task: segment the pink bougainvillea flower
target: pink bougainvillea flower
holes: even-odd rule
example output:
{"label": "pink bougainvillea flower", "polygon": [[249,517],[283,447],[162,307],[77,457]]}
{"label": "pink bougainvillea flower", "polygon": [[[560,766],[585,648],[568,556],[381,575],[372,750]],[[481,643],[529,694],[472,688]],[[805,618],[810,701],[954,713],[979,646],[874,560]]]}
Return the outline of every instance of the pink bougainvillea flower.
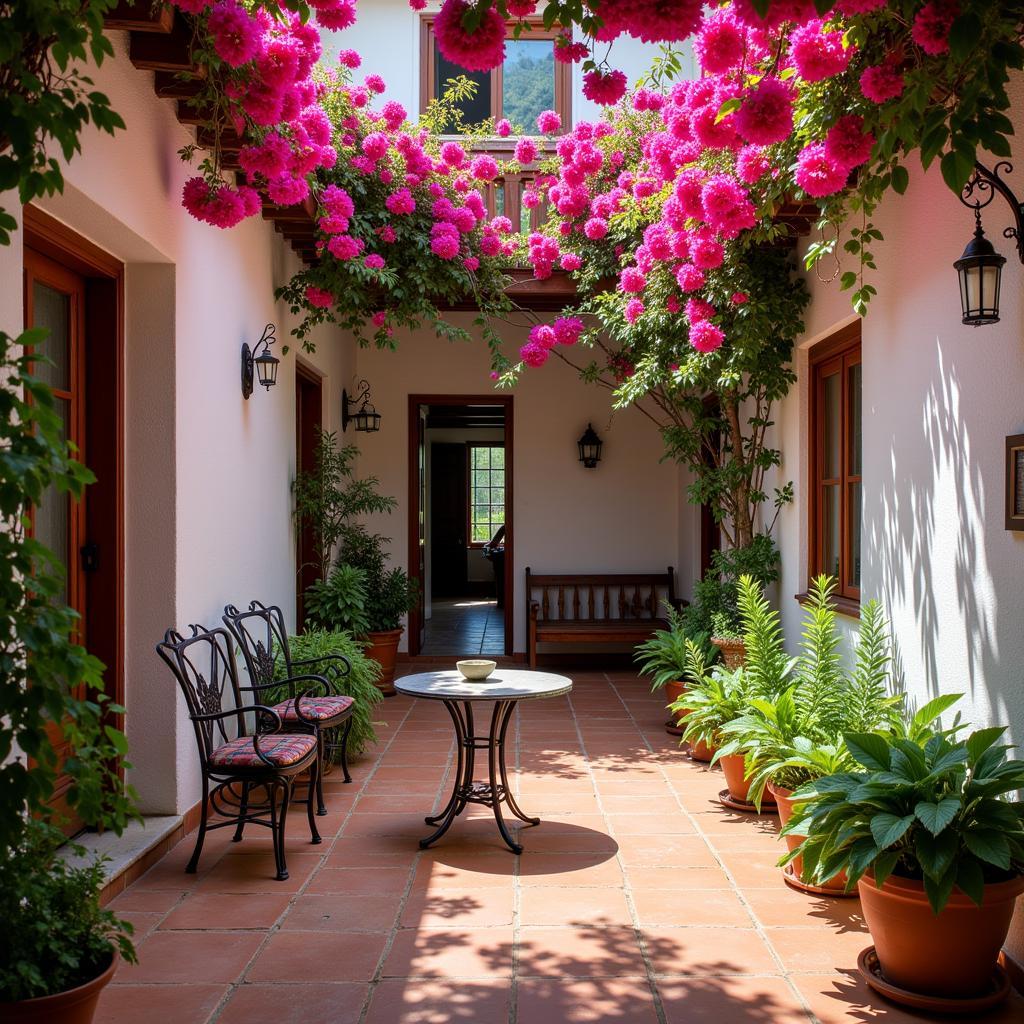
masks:
{"label": "pink bougainvillea flower", "polygon": [[689,263],[683,263],[676,272],[676,281],[681,290],[685,292],[696,291],[704,287],[706,280],[705,271]]}
{"label": "pink bougainvillea flower", "polygon": [[733,0],[733,9],[737,18],[744,24],[755,28],[774,29],[784,22],[791,22],[798,25],[818,16],[813,0],[772,0],[763,16],[756,10],[751,0]]}
{"label": "pink bougainvillea flower", "polygon": [[386,243],[390,244],[396,242],[396,234],[393,228],[389,225],[383,225],[377,229],[377,234],[380,239]]}
{"label": "pink bougainvillea flower", "polygon": [[213,0],[174,0],[174,5],[186,13],[193,14],[200,14],[213,3]]}
{"label": "pink bougainvillea flower", "polygon": [[948,52],[950,31],[953,23],[960,11],[959,3],[954,0],[932,0],[920,9],[914,19],[911,34],[914,41],[922,50],[931,55],[939,55]]}
{"label": "pink bougainvillea flower", "polygon": [[626,293],[633,294],[642,292],[645,288],[647,283],[644,273],[637,267],[627,267],[620,273],[620,287]]}
{"label": "pink bougainvillea flower", "polygon": [[604,237],[608,231],[608,224],[605,219],[598,217],[592,217],[586,221],[584,228],[584,232],[587,238],[591,240],[598,240]]}
{"label": "pink bougainvillea flower", "polygon": [[262,32],[258,22],[239,4],[230,0],[223,0],[214,7],[210,14],[207,23],[215,51],[228,64],[233,67],[239,67],[254,59],[260,51],[262,40]]}
{"label": "pink bougainvillea flower", "polygon": [[605,72],[595,69],[584,74],[583,83],[583,90],[584,96],[599,105],[612,106],[619,102],[626,93],[628,85],[627,79],[623,71],[615,70]]}
{"label": "pink bougainvillea flower", "polygon": [[535,13],[537,5],[537,0],[507,0],[507,10],[510,15],[517,18],[525,18],[530,16]]}
{"label": "pink bougainvillea flower", "polygon": [[898,97],[902,94],[905,84],[904,76],[899,70],[895,59],[887,59],[883,64],[866,68],[861,75],[859,82],[863,95],[869,100],[878,104],[882,104]]}
{"label": "pink bougainvillea flower", "polygon": [[283,173],[267,179],[267,194],[274,203],[283,206],[295,205],[305,200],[310,194],[309,182],[303,177],[297,177],[289,173]]}
{"label": "pink bougainvillea flower", "polygon": [[268,177],[283,173],[288,167],[291,154],[290,143],[276,131],[270,131],[258,145],[244,145],[239,152],[239,163],[248,175],[261,174]]}
{"label": "pink bougainvillea flower", "polygon": [[737,155],[736,162],[736,172],[739,179],[745,183],[752,184],[756,182],[771,170],[771,163],[760,147],[750,145],[742,148]]}
{"label": "pink bougainvillea flower", "polygon": [[624,309],[624,314],[625,318],[630,325],[634,324],[645,311],[644,303],[638,298],[634,297],[628,300]]}
{"label": "pink bougainvillea flower", "polygon": [[351,218],[354,212],[354,202],[346,190],[334,184],[330,184],[320,193],[320,200],[325,209],[333,216],[345,218]]}
{"label": "pink bougainvillea flower", "polygon": [[385,259],[380,255],[375,253],[371,253],[364,258],[364,265],[367,269],[378,270],[385,268],[386,263]]}
{"label": "pink bougainvillea flower", "polygon": [[396,215],[405,215],[410,214],[416,210],[416,202],[410,189],[406,188],[402,188],[390,194],[385,200],[385,205],[389,212]]}
{"label": "pink bougainvillea flower", "polygon": [[552,135],[556,133],[560,130],[562,123],[560,115],[555,110],[545,110],[537,117],[537,126],[542,135]]}
{"label": "pink bougainvillea flower", "polygon": [[468,271],[473,272],[477,271],[480,266],[480,260],[474,256],[469,256],[463,259],[463,265]]}
{"label": "pink bougainvillea flower", "polygon": [[529,366],[533,368],[538,368],[544,365],[549,358],[550,350],[530,340],[520,348],[520,355],[523,361]]}
{"label": "pink bougainvillea flower", "polygon": [[560,317],[553,322],[552,326],[557,342],[562,345],[571,346],[577,343],[585,328],[583,321],[577,317]]}
{"label": "pink bougainvillea flower", "polygon": [[[233,227],[242,220],[258,211],[260,207],[258,194],[251,188],[244,186],[239,190],[223,184],[212,186],[199,175],[186,180],[182,194],[182,204],[193,217],[208,224],[225,229]],[[255,204],[249,194],[255,197]]]}
{"label": "pink bougainvillea flower", "polygon": [[415,11],[421,11],[425,9],[427,5],[427,0],[409,0],[409,6]]}
{"label": "pink bougainvillea flower", "polygon": [[849,172],[848,168],[827,155],[825,143],[812,143],[804,148],[798,156],[795,177],[796,182],[810,197],[819,198],[840,192],[846,184]]}
{"label": "pink bougainvillea flower", "polygon": [[798,73],[805,81],[816,82],[835,76],[846,69],[855,51],[853,47],[843,47],[843,31],[825,29],[823,20],[815,19],[789,32],[790,56]]}
{"label": "pink bougainvillea flower", "polygon": [[875,140],[873,135],[863,130],[863,118],[849,113],[840,118],[827,133],[824,144],[826,157],[849,170],[866,162],[870,157]]}
{"label": "pink bougainvillea flower", "polygon": [[743,96],[743,103],[735,115],[736,130],[749,142],[759,145],[768,145],[783,141],[791,134],[793,126],[793,90],[788,84],[775,77],[767,76]]}
{"label": "pink bougainvillea flower", "polygon": [[434,224],[431,230],[431,250],[441,258],[447,260],[455,259],[459,253],[461,245],[460,235],[457,226],[445,220]]}
{"label": "pink bougainvillea flower", "polygon": [[307,301],[313,306],[319,308],[330,308],[334,303],[334,295],[329,291],[310,285],[305,290],[304,294]]}
{"label": "pink bougainvillea flower", "polygon": [[715,308],[708,302],[699,298],[691,298],[687,300],[685,308],[686,315],[691,324],[704,320],[710,320],[715,314]]}
{"label": "pink bougainvillea flower", "polygon": [[316,10],[316,19],[319,24],[331,31],[341,31],[352,26],[357,21],[355,0],[320,0],[311,4]]}
{"label": "pink bougainvillea flower", "polygon": [[724,246],[710,235],[697,235],[693,236],[690,242],[690,258],[696,267],[703,270],[710,270],[717,269],[722,263],[724,259]]}
{"label": "pink bougainvillea flower", "polygon": [[562,255],[560,262],[563,269],[570,272],[578,271],[582,268],[583,262],[582,258],[577,253],[567,253]]}
{"label": "pink bougainvillea flower", "polygon": [[557,335],[554,329],[551,325],[543,324],[539,324],[532,327],[529,333],[529,341],[548,350],[554,347],[558,340]]}
{"label": "pink bougainvillea flower", "polygon": [[706,74],[723,74],[735,67],[743,58],[745,46],[745,35],[743,27],[739,23],[730,9],[719,9],[705,17],[700,28],[693,41],[694,50],[699,64]]}
{"label": "pink bougainvillea flower", "polygon": [[749,296],[743,292],[735,292],[731,297],[731,302],[735,305],[739,305],[744,304],[749,301]]}
{"label": "pink bougainvillea flower", "polygon": [[754,207],[745,191],[734,179],[727,175],[722,174],[711,177],[705,184],[701,192],[701,203],[704,219],[712,228],[727,237],[735,237],[740,230],[753,227],[755,222],[755,214]]}
{"label": "pink bougainvillea flower", "polygon": [[476,30],[470,34],[463,26],[462,20],[471,7],[469,0],[445,0],[434,24],[434,30],[440,52],[451,62],[468,71],[488,71],[501,64],[505,56],[505,22],[493,4],[483,15]]}
{"label": "pink bougainvillea flower", "polygon": [[876,10],[882,7],[886,4],[887,0],[838,0],[836,6],[839,11],[849,16],[866,13]]}
{"label": "pink bougainvillea flower", "polygon": [[366,77],[365,82],[366,88],[370,91],[378,94],[383,93],[386,89],[386,85],[382,77],[377,74],[371,74]]}
{"label": "pink bougainvillea flower", "polygon": [[446,142],[441,147],[440,152],[440,156],[443,162],[449,166],[455,168],[461,168],[464,164],[466,160],[466,153],[462,146],[455,142]]}
{"label": "pink bougainvillea flower", "polygon": [[567,64],[578,63],[586,59],[590,53],[589,47],[584,42],[573,42],[566,33],[558,36],[555,42],[554,55],[556,61]]}
{"label": "pink bougainvillea flower", "polygon": [[706,320],[700,320],[690,326],[689,339],[693,348],[702,353],[706,354],[711,353],[720,348],[724,340],[724,334],[718,327]]}
{"label": "pink bougainvillea flower", "polygon": [[392,100],[384,104],[381,113],[386,126],[388,130],[394,132],[398,130],[406,120],[407,112],[403,105],[396,101]]}
{"label": "pink bougainvillea flower", "polygon": [[523,137],[517,143],[514,153],[515,161],[522,165],[529,164],[536,160],[538,153],[537,145],[533,139],[528,137]]}
{"label": "pink bougainvillea flower", "polygon": [[369,160],[377,161],[383,158],[387,153],[389,146],[389,141],[385,134],[378,132],[372,132],[363,139],[361,146],[363,152]]}
{"label": "pink bougainvillea flower", "polygon": [[678,296],[673,294],[668,296],[665,306],[668,312],[675,314],[680,312],[681,306]]}
{"label": "pink bougainvillea flower", "polygon": [[328,242],[328,249],[333,256],[342,261],[348,261],[357,257],[364,247],[363,241],[346,234],[332,235]]}
{"label": "pink bougainvillea flower", "polygon": [[358,52],[352,49],[343,49],[339,54],[339,63],[348,68],[352,69],[356,69],[361,66],[362,60]]}
{"label": "pink bougainvillea flower", "polygon": [[495,159],[489,155],[482,154],[475,157],[470,165],[470,172],[475,179],[481,181],[491,181],[498,176],[500,170]]}
{"label": "pink bougainvillea flower", "polygon": [[511,123],[508,119],[502,118],[495,124],[495,133],[502,138],[506,138],[512,133],[512,127]]}

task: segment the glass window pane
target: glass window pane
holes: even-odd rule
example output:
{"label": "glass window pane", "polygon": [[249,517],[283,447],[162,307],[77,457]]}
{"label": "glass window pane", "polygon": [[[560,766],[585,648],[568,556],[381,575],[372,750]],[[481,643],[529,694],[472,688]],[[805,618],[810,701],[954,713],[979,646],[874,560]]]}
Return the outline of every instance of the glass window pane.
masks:
{"label": "glass window pane", "polygon": [[494,184],[495,202],[495,216],[504,216],[506,213],[506,188],[503,182],[499,181]]}
{"label": "glass window pane", "polygon": [[862,385],[861,364],[858,363],[849,368],[848,381],[848,412],[850,436],[849,441],[849,475],[858,477],[861,473],[861,453],[862,449],[861,440],[861,401]]}
{"label": "glass window pane", "polygon": [[33,373],[55,389],[70,390],[70,296],[38,281],[33,281],[33,326],[48,329],[50,333],[44,343],[37,348],[36,354],[52,360],[53,366],[40,362],[34,364]]}
{"label": "glass window pane", "polygon": [[506,57],[503,67],[502,111],[504,117],[511,121],[518,131],[534,132],[537,117],[544,111],[555,107],[555,70],[553,41],[523,38],[518,40],[509,39],[506,43]]}
{"label": "glass window pane", "polygon": [[[447,89],[449,80],[464,76],[477,84],[473,97],[462,100],[458,105],[463,115],[463,123],[467,128],[476,125],[492,116],[490,72],[471,72],[450,61],[441,54],[435,40],[435,98],[441,98]],[[457,130],[454,125],[450,124],[443,127],[443,133],[454,134]]]}
{"label": "glass window pane", "polygon": [[[33,534],[36,540],[55,553],[61,563],[66,567],[70,564],[70,539],[69,535],[70,497],[51,486],[44,493],[42,502],[34,509]],[[66,439],[69,415],[69,403],[65,400],[56,400],[54,409],[63,421],[62,438]],[[66,604],[68,600],[66,583],[54,600],[60,604]]]}
{"label": "glass window pane", "polygon": [[861,530],[862,504],[861,483],[850,483],[848,491],[848,518],[850,534],[850,564],[848,569],[849,585],[859,588],[861,584]]}
{"label": "glass window pane", "polygon": [[504,447],[494,447],[490,449],[491,455],[491,464],[493,468],[504,469]]}
{"label": "glass window pane", "polygon": [[490,540],[491,535],[488,524],[474,524],[471,536],[472,543],[485,543]]}
{"label": "glass window pane", "polygon": [[836,373],[824,378],[823,383],[823,420],[824,426],[823,449],[823,475],[827,480],[839,477],[841,464],[841,447],[842,399],[840,375]]}
{"label": "glass window pane", "polygon": [[487,488],[490,481],[490,474],[488,470],[484,469],[478,469],[474,471],[473,478],[474,487],[479,488]]}
{"label": "glass window pane", "polygon": [[840,485],[832,485],[822,488],[822,571],[838,579],[840,554]]}

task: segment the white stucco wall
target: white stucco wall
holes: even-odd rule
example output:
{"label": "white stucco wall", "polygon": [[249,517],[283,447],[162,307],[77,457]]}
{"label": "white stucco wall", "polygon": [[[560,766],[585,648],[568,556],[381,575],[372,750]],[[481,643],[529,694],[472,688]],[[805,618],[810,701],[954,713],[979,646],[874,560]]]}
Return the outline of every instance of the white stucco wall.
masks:
{"label": "white stucco wall", "polygon": [[[634,409],[611,414],[607,393],[579,381],[574,371],[554,359],[541,369],[528,371],[512,393],[514,399],[513,510],[514,517],[515,651],[525,651],[524,571],[528,565],[536,572],[569,572],[662,571],[671,564],[685,580],[693,574],[688,552],[680,553],[678,524],[681,495],[675,466],[659,462],[663,449],[656,428]],[[408,394],[488,394],[491,390],[488,350],[483,343],[450,343],[419,331],[415,336],[400,336],[398,352],[360,349],[357,354],[358,374],[371,382],[376,408],[384,415],[380,432],[361,440],[360,473],[379,476],[383,492],[399,497],[399,510],[372,523],[373,529],[392,538],[392,562],[407,568]],[[577,440],[590,420],[604,442],[602,461],[596,469],[585,469],[578,460]],[[509,350],[526,339],[509,334]],[[460,314],[454,318],[469,328],[472,318]]]}
{"label": "white stucco wall", "polygon": [[[88,129],[82,136],[83,151],[68,165],[66,192],[37,204],[124,262],[125,276],[126,725],[134,768],[130,776],[146,813],[182,813],[199,799],[197,755],[182,699],[153,648],[168,626],[218,625],[224,604],[260,599],[281,605],[291,621],[295,607],[295,549],[290,492],[295,469],[294,350],[282,357],[277,387],[243,400],[239,385],[241,344],[257,342],[266,323],[275,322],[280,343],[289,343],[290,315],[272,294],[301,264],[270,223],[255,217],[226,232],[196,222],[180,206],[181,187],[191,170],[176,156],[191,134],[177,122],[172,104],[154,97],[151,74],[134,69],[125,56],[125,36],[113,34],[117,57],[93,73],[97,88],[107,93],[128,128],[113,138]],[[324,425],[330,430],[340,428],[340,392],[352,373],[351,344],[324,332],[313,356],[300,355],[324,377]],[[17,330],[22,320],[21,237],[0,252],[0,317],[6,330]]]}

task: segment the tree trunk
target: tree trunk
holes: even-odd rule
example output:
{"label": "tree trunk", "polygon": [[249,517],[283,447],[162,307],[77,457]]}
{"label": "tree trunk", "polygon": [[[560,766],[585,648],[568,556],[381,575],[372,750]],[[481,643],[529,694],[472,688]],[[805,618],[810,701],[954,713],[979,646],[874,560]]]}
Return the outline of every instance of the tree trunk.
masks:
{"label": "tree trunk", "polygon": [[753,525],[749,499],[750,495],[750,484],[745,457],[740,416],[740,405],[738,397],[734,394],[722,396],[721,405],[728,428],[732,460],[741,471],[739,480],[732,491],[732,500],[734,511],[733,546],[738,549],[750,546],[753,542]]}

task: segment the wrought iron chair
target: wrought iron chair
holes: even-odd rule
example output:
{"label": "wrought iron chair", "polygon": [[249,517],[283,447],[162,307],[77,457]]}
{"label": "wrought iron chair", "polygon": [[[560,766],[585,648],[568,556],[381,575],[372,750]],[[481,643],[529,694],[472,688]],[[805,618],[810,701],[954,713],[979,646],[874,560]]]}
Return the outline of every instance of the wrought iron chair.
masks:
{"label": "wrought iron chair", "polygon": [[[202,773],[201,817],[195,849],[185,871],[195,873],[208,830],[235,825],[234,842],[240,842],[247,822],[271,828],[277,880],[288,879],[284,848],[285,824],[295,776],[308,769],[315,781],[319,772],[318,747],[314,736],[282,731],[282,717],[278,710],[258,704],[244,705],[231,638],[224,628],[209,630],[194,624],[188,637],[170,628],[155,649],[174,675],[184,695],[196,737]],[[312,844],[322,843],[314,820],[312,784],[306,804]],[[263,787],[267,794],[266,803],[250,804],[251,791]],[[209,809],[230,820],[209,824]],[[304,714],[302,697],[292,700],[296,714]],[[246,729],[250,715],[255,724],[251,730]]]}
{"label": "wrought iron chair", "polygon": [[[223,621],[240,647],[251,684],[241,690],[257,694],[287,685],[289,698],[272,706],[282,719],[285,730],[312,733],[316,739],[321,768],[315,780],[318,814],[326,815],[322,784],[325,757],[338,750],[345,783],[352,782],[347,762],[347,747],[355,701],[352,697],[339,693],[335,681],[351,672],[351,665],[342,655],[334,654],[312,659],[294,660],[291,656],[283,613],[280,608],[252,601],[245,612],[232,605],[225,606]],[[302,684],[303,697],[301,714],[295,703],[296,684]],[[283,660],[284,678],[275,679],[275,660],[278,656]],[[317,672],[295,672],[313,667]]]}

